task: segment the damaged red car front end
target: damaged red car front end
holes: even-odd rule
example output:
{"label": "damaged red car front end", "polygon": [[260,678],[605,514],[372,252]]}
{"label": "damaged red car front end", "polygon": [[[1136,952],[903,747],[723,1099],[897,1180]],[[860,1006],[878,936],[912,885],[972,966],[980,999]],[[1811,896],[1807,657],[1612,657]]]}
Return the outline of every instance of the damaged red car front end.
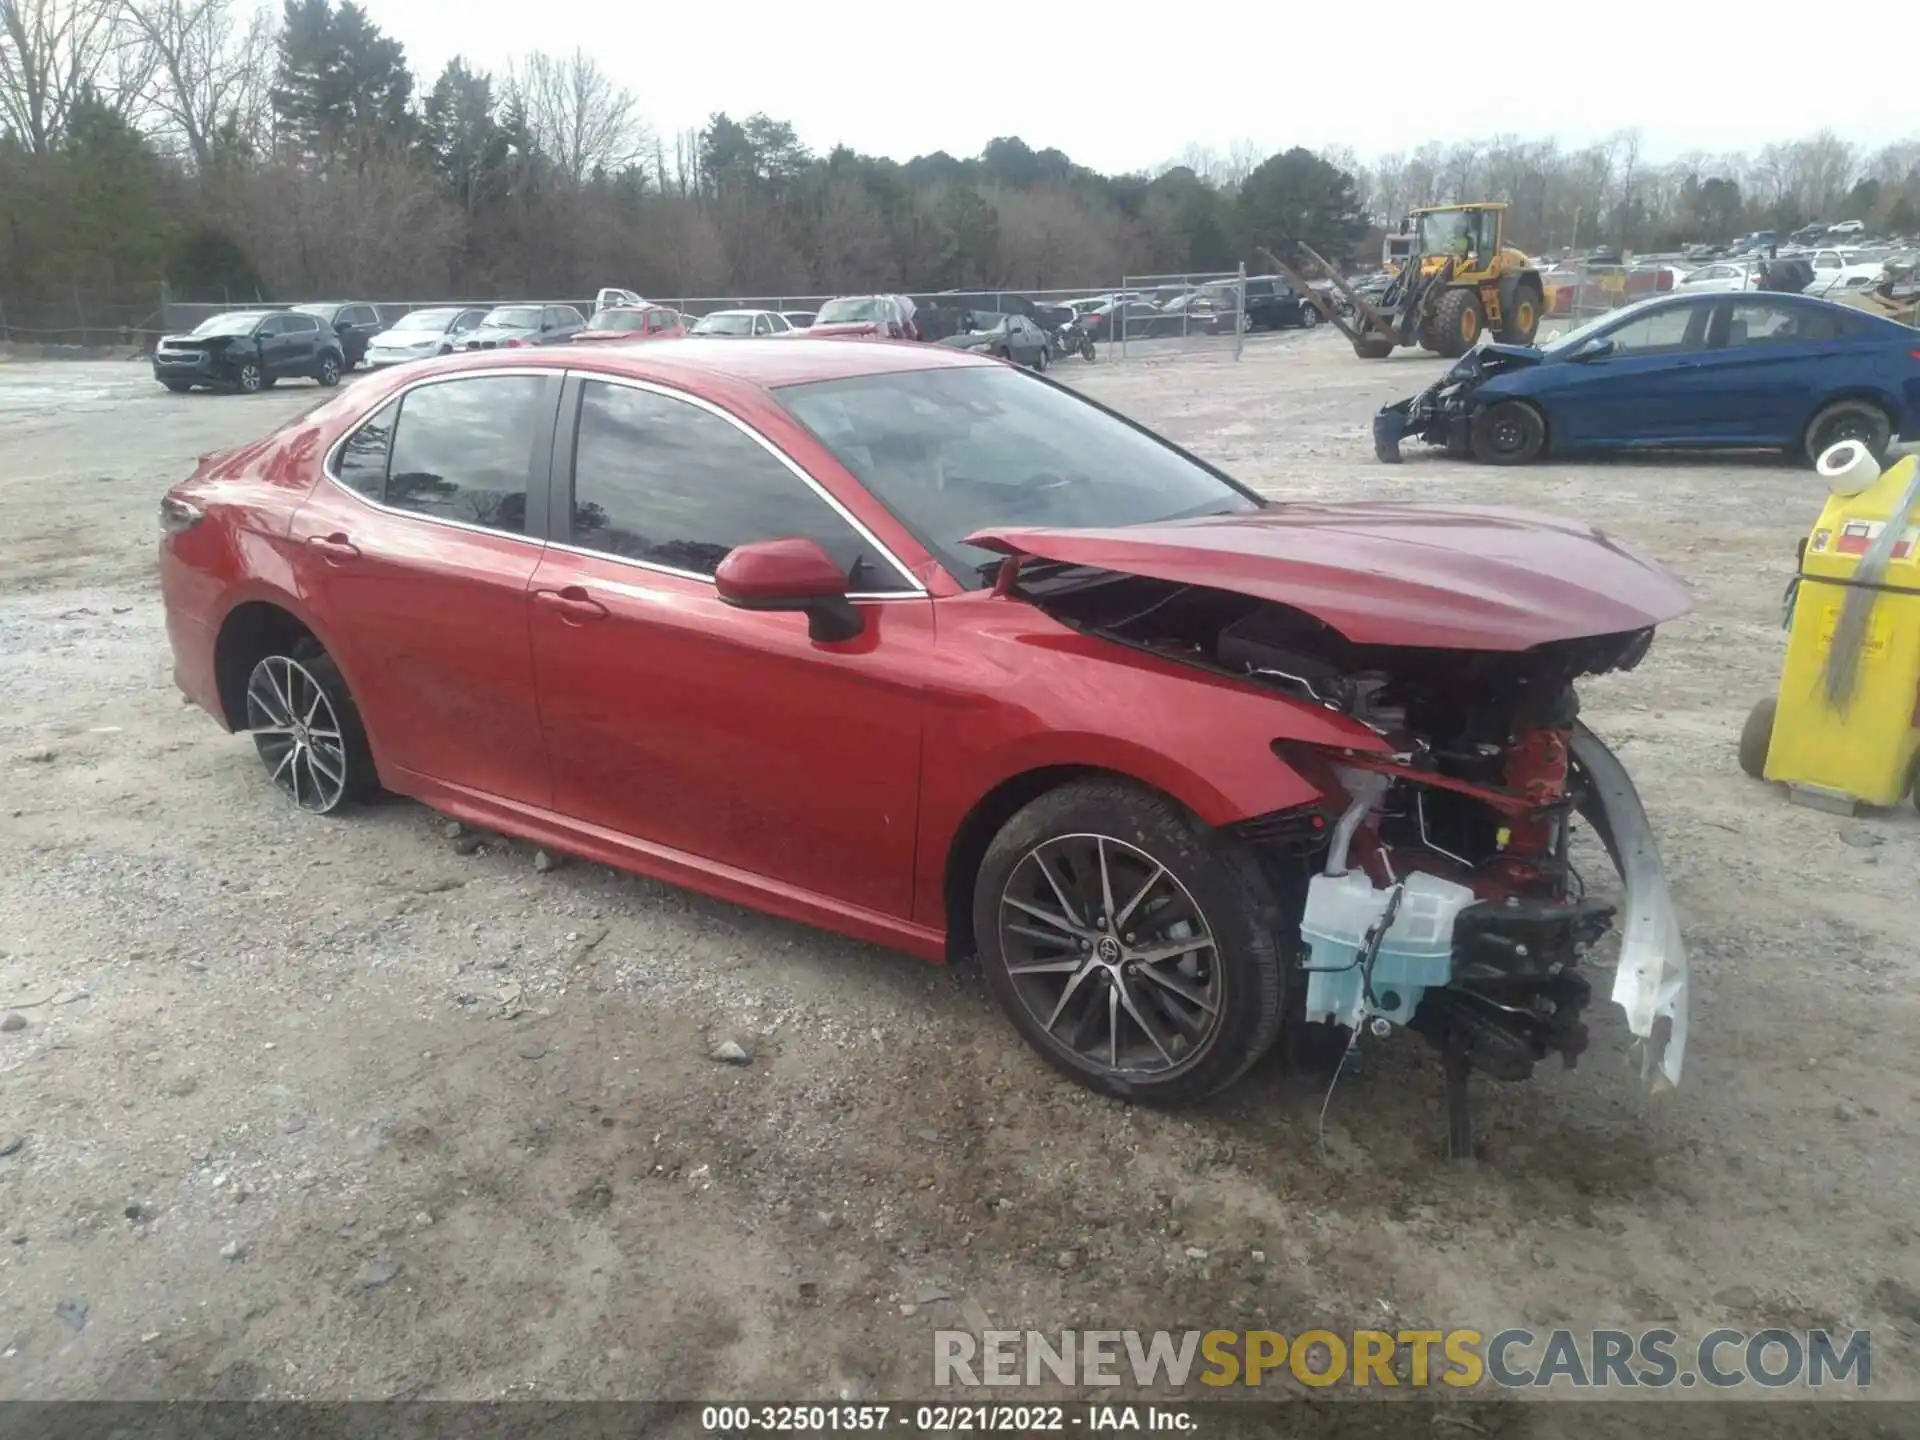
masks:
{"label": "damaged red car front end", "polygon": [[[1690,608],[1686,589],[1663,568],[1590,527],[1496,508],[1291,504],[1245,514],[1096,530],[992,530],[969,542],[1007,555],[998,584],[1073,628],[1157,656],[1240,678],[1359,723],[1376,745],[1331,745],[1276,724],[1272,750],[1319,792],[1312,803],[1239,825],[1283,900],[1285,937],[1304,982],[1304,1019],[1379,1033],[1404,1025],[1431,1041],[1447,1059],[1451,1153],[1471,1153],[1467,1074],[1520,1080],[1553,1054],[1570,1066],[1587,1046],[1588,956],[1618,926],[1622,948],[1612,990],[1655,1087],[1678,1082],[1686,1037],[1686,958],[1643,806],[1615,756],[1578,718],[1577,680],[1637,666],[1660,625]],[[1617,907],[1588,892],[1573,836],[1582,818],[1621,875],[1625,901]]]}

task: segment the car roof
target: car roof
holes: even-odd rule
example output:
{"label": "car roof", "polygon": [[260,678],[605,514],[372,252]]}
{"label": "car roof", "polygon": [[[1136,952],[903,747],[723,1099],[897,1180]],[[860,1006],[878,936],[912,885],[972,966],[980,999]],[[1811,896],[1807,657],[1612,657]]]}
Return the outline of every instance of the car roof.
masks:
{"label": "car roof", "polygon": [[688,337],[665,344],[580,354],[573,347],[469,353],[439,363],[444,371],[481,371],[492,368],[533,366],[595,370],[685,388],[727,379],[765,390],[799,384],[937,369],[995,367],[1000,362],[940,346],[828,338],[704,339]]}

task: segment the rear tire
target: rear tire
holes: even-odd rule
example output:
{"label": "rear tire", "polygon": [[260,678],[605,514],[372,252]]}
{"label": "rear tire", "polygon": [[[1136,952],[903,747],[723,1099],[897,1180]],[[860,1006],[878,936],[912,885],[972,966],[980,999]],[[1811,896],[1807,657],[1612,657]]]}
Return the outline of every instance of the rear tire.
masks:
{"label": "rear tire", "polygon": [[981,862],[973,898],[974,925],[987,982],[1010,1021],[1051,1066],[1090,1089],[1138,1102],[1170,1104],[1198,1100],[1233,1083],[1271,1047],[1279,1031],[1285,980],[1277,937],[1282,928],[1277,900],[1249,851],[1197,822],[1164,796],[1116,779],[1088,779],[1067,784],[1034,800],[1006,823]]}
{"label": "rear tire", "polygon": [[1519,465],[1535,461],[1546,447],[1547,434],[1544,416],[1530,404],[1516,400],[1496,401],[1474,416],[1469,434],[1473,457],[1484,463],[1500,465]]}
{"label": "rear tire", "polygon": [[1777,697],[1769,696],[1756,704],[1744,724],[1739,740],[1738,756],[1740,767],[1745,774],[1756,779],[1765,779],[1765,768],[1776,718]]}
{"label": "rear tire", "polygon": [[1445,358],[1457,358],[1465,354],[1479,339],[1485,324],[1484,311],[1476,291],[1463,286],[1449,289],[1443,294],[1435,308],[1432,333],[1434,351]]}
{"label": "rear tire", "polygon": [[378,782],[369,744],[353,698],[336,664],[318,642],[309,637],[259,658],[248,678],[246,693],[246,723],[271,780],[302,809],[317,814],[332,814],[378,791]]}
{"label": "rear tire", "polygon": [[1853,399],[1837,401],[1823,408],[1808,425],[1803,448],[1809,463],[1817,464],[1821,455],[1834,444],[1850,439],[1860,441],[1883,468],[1892,442],[1892,421],[1878,405],[1870,401]]}

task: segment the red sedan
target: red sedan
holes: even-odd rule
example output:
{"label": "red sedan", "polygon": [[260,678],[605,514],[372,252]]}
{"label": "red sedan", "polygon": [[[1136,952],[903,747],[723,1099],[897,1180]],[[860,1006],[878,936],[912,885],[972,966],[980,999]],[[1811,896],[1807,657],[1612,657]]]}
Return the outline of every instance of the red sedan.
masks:
{"label": "red sedan", "polygon": [[677,338],[687,334],[686,322],[678,312],[663,306],[622,306],[598,310],[588,319],[586,328],[573,334],[571,339],[575,343]]}
{"label": "red sedan", "polygon": [[1577,810],[1613,850],[1629,895],[1614,997],[1650,1064],[1677,1078],[1685,1031],[1685,962],[1644,812],[1616,759],[1573,718],[1576,678],[1633,665],[1687,596],[1670,574],[1588,527],[1497,510],[1271,503],[1154,434],[1040,377],[957,351],[791,338],[464,356],[371,378],[265,440],[207,460],[163,500],[162,579],[178,684],[225,728],[250,732],[272,782],[303,809],[326,814],[383,787],[475,824],[935,959],[979,953],[999,1003],[1041,1055],[1085,1084],[1142,1100],[1195,1098],[1233,1081],[1296,1019],[1413,1028],[1447,1052],[1463,1108],[1467,1067],[1511,1078],[1586,1043],[1580,961],[1613,917],[1574,874],[1567,839]]}

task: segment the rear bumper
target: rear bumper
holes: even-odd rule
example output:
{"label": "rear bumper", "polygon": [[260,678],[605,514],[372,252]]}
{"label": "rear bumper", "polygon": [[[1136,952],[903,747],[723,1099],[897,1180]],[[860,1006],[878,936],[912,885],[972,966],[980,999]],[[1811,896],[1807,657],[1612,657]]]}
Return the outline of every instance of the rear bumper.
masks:
{"label": "rear bumper", "polygon": [[174,553],[170,541],[161,541],[159,563],[164,614],[173,662],[174,681],[184,697],[211,715],[224,728],[229,728],[219,694],[215,661],[217,637],[214,627],[195,612],[194,605],[204,587],[196,573]]}

